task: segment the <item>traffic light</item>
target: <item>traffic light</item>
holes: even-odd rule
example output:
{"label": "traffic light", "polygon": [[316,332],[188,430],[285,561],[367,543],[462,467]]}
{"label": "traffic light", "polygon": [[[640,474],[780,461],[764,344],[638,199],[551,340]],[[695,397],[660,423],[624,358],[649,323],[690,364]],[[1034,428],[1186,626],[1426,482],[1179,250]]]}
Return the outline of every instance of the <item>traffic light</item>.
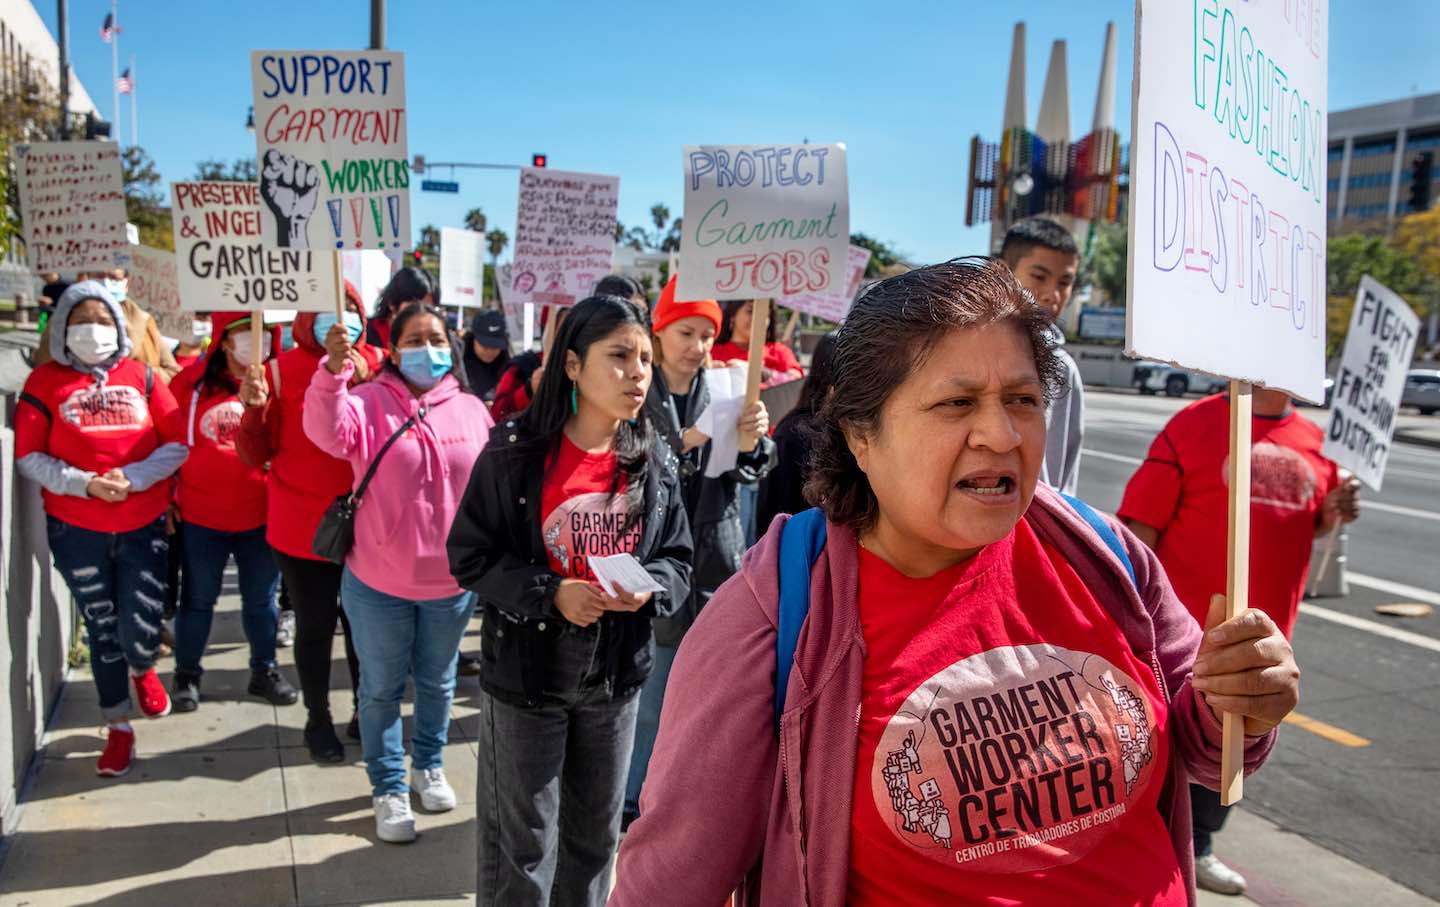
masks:
{"label": "traffic light", "polygon": [[1414,154],[1411,160],[1411,182],[1408,199],[1409,208],[1413,213],[1428,210],[1431,202],[1431,188],[1434,165],[1434,151],[1424,151]]}
{"label": "traffic light", "polygon": [[532,154],[532,167],[537,168],[545,168],[547,165],[547,155],[542,153]]}
{"label": "traffic light", "polygon": [[412,253],[415,264],[417,267],[422,265],[423,261],[423,254],[422,250],[417,248]]}
{"label": "traffic light", "polygon": [[85,136],[87,140],[105,139],[111,136],[111,124],[99,118],[92,112],[86,114],[85,131]]}

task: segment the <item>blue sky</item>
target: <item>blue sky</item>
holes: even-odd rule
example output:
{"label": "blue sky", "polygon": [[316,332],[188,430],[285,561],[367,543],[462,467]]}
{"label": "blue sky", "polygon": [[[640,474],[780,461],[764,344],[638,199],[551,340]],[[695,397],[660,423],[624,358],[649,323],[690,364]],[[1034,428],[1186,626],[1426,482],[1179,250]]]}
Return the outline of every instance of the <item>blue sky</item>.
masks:
{"label": "blue sky", "polygon": [[[648,225],[650,205],[664,201],[677,216],[682,208],[681,147],[700,143],[845,142],[848,146],[852,229],[875,235],[919,262],[984,251],[988,228],[963,226],[970,136],[998,137],[1012,26],[1018,19],[1027,22],[1028,115],[1033,126],[1052,40],[1067,39],[1072,129],[1079,135],[1090,128],[1105,21],[1119,25],[1117,123],[1128,142],[1133,3],[1117,0],[993,3],[834,0],[825,4],[735,0],[720,5],[665,2],[463,2],[391,0],[387,46],[406,52],[410,151],[434,160],[527,163],[532,152],[548,153],[551,167],[620,175],[620,219]],[[122,69],[135,54],[141,141],[167,181],[191,178],[197,160],[254,155],[254,139],[243,127],[250,96],[249,50],[363,47],[368,40],[368,0],[250,0],[246,4],[191,0],[120,0]],[[1440,90],[1440,56],[1433,47],[1440,19],[1437,0],[1334,0],[1331,11],[1329,104],[1333,110]],[[517,187],[513,171],[457,171],[461,194],[412,193],[412,225],[459,225],[465,211],[476,206],[513,237]],[[98,38],[109,0],[70,0],[72,62],[105,117],[111,115],[110,49]],[[120,137],[130,143],[129,99],[122,100]],[[38,4],[53,33],[55,4]]]}

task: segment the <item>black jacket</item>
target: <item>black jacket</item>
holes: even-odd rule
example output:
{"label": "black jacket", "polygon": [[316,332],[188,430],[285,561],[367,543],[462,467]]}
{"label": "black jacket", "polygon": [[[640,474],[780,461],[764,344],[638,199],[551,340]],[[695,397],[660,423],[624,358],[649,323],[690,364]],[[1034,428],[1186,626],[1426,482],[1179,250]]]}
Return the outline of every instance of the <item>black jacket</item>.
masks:
{"label": "black jacket", "polygon": [[[554,692],[549,654],[567,622],[553,603],[562,577],[551,571],[543,541],[541,506],[544,473],[537,458],[520,456],[516,446],[523,441],[520,419],[508,419],[495,427],[472,472],[446,543],[451,571],[460,585],[476,593],[483,615],[481,638],[481,686],[489,693],[515,705],[538,706],[546,692]],[[606,613],[597,624],[603,640],[601,653],[612,692],[617,698],[640,686],[650,674],[654,659],[652,619],[672,613],[689,596],[692,550],[691,536],[677,479],[663,466],[658,451],[651,461],[645,489],[640,546],[633,554],[666,591],[654,595],[644,608],[634,613]]]}
{"label": "black jacket", "polygon": [[803,497],[803,487],[809,471],[809,457],[813,446],[814,416],[810,411],[794,409],[782,419],[773,434],[776,450],[775,467],[761,485],[757,506],[757,525],[762,535],[777,514],[799,514],[811,506]]}
{"label": "black jacket", "polygon": [[673,615],[656,620],[654,630],[657,644],[675,648],[719,586],[739,571],[746,546],[737,497],[740,484],[754,485],[771,470],[775,444],[764,436],[752,452],[738,454],[736,467],[713,479],[703,475],[713,449],[710,442],[681,455],[681,436],[685,427],[693,426],[710,401],[702,370],[696,377],[684,404],[684,412],[677,412],[671,392],[659,367],[655,369],[646,404],[647,416],[661,438],[669,469],[679,475],[694,543],[693,574],[689,598]]}

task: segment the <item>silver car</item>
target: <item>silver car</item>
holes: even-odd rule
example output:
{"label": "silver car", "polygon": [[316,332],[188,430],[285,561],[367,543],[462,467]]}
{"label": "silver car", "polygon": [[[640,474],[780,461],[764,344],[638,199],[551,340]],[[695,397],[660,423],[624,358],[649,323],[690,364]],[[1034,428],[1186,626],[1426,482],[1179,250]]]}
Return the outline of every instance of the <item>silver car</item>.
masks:
{"label": "silver car", "polygon": [[1401,407],[1416,407],[1422,415],[1430,415],[1440,410],[1440,369],[1412,369],[1408,373],[1401,400]]}

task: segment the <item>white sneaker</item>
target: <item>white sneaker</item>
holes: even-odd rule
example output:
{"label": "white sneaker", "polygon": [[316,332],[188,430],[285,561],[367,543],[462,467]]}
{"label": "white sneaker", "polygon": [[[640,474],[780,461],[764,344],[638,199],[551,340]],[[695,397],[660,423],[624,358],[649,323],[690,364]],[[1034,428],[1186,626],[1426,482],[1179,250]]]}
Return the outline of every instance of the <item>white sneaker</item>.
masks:
{"label": "white sneaker", "polygon": [[293,610],[284,610],[279,613],[276,642],[277,647],[293,647],[295,640],[295,616]]}
{"label": "white sneaker", "polygon": [[373,802],[376,821],[376,835],[382,841],[393,843],[408,843],[416,840],[415,823],[409,800],[408,793],[394,793],[374,797]]}
{"label": "white sneaker", "polygon": [[1246,889],[1246,880],[1242,875],[1222,862],[1213,853],[1196,858],[1196,881],[1199,888],[1215,893],[1227,895],[1241,895]]}
{"label": "white sneaker", "polygon": [[457,803],[455,791],[446,778],[443,768],[437,767],[426,769],[412,769],[412,786],[419,794],[422,805],[427,812],[444,812],[454,809]]}

